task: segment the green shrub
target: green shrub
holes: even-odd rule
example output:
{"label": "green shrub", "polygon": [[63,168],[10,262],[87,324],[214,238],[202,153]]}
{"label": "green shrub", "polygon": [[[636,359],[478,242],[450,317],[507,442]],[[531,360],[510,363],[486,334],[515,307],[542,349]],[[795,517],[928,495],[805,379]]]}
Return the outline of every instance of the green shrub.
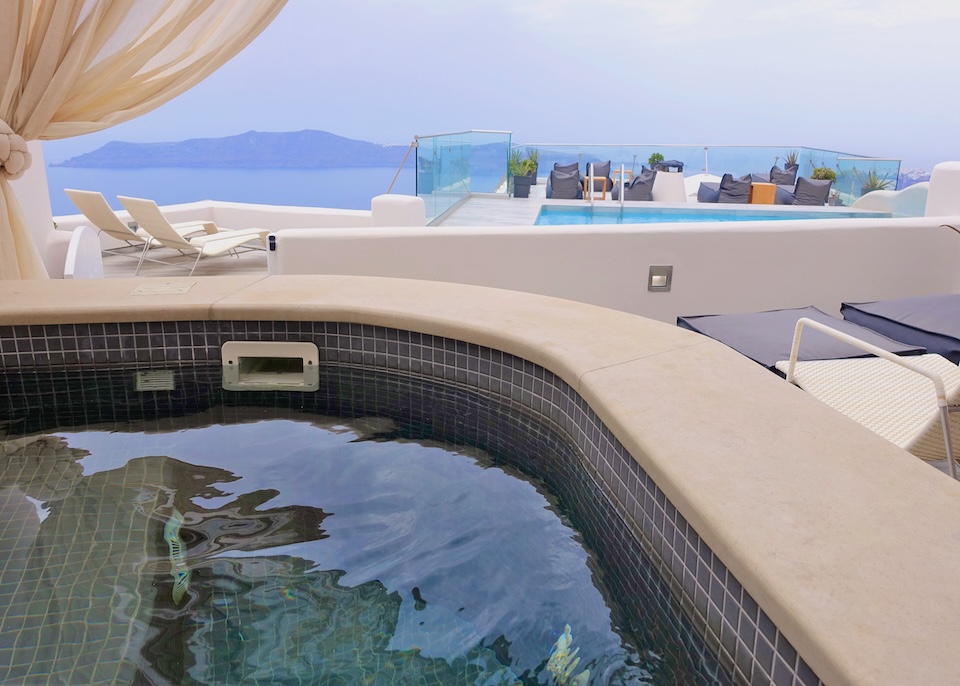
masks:
{"label": "green shrub", "polygon": [[828,167],[821,166],[819,167],[814,167],[810,176],[811,179],[830,180],[836,183],[837,176],[836,172],[832,169]]}

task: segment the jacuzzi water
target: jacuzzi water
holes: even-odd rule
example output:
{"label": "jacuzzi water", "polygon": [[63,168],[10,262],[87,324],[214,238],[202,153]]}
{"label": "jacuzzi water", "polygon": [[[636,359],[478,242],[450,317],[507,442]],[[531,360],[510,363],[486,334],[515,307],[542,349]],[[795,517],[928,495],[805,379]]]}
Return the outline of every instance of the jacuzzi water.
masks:
{"label": "jacuzzi water", "polygon": [[[446,684],[505,683],[541,674],[557,637],[570,625],[582,659],[575,672],[610,673],[613,683],[627,683],[646,672],[629,664],[640,652],[615,634],[604,598],[592,582],[589,555],[544,492],[481,455],[438,445],[364,439],[367,434],[337,420],[307,420],[281,419],[145,433],[122,427],[54,432],[37,438],[56,455],[27,467],[21,452],[7,459],[0,479],[33,492],[40,524],[28,559],[39,564],[33,577],[26,568],[11,594],[26,601],[49,598],[58,608],[57,627],[41,624],[31,673],[63,675],[65,666],[99,654],[93,681],[123,670],[122,665],[103,659],[103,646],[122,638],[136,658],[172,683],[362,683],[369,675]],[[174,561],[160,534],[174,517],[183,549],[180,562]],[[112,616],[83,628],[79,622],[102,601]],[[70,627],[82,632],[83,641],[63,643],[61,633]],[[179,598],[171,570],[181,568],[187,579]],[[373,421],[374,430],[390,432],[390,422]],[[69,575],[70,587],[50,581]]]}
{"label": "jacuzzi water", "polygon": [[[726,683],[697,673],[705,656],[688,652],[689,637],[662,638],[662,626],[627,632],[623,612],[604,585],[602,568],[544,485],[475,448],[411,436],[411,427],[387,417],[328,417],[289,407],[291,394],[257,407],[209,406],[185,414],[156,412],[154,393],[123,422],[95,420],[136,397],[114,379],[101,386],[82,381],[79,407],[48,399],[43,416],[8,418],[0,474],[0,646],[2,683],[321,684],[408,683],[465,684],[561,684]],[[199,407],[219,397],[214,388],[188,392]]]}
{"label": "jacuzzi water", "polygon": [[696,209],[686,208],[634,207],[580,207],[543,205],[537,217],[535,225],[639,224],[656,223],[753,221],[850,218],[877,218],[890,217],[890,213],[840,210],[825,207],[817,211],[799,210],[794,208],[753,210],[733,208],[729,209],[712,206]]}

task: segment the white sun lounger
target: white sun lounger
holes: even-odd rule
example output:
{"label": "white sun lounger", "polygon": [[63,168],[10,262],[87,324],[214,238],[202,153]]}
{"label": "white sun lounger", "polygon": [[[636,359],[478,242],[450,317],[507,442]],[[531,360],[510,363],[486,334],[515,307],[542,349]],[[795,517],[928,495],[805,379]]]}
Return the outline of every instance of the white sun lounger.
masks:
{"label": "white sun lounger", "polygon": [[[182,255],[197,255],[190,269],[191,276],[201,258],[220,256],[224,254],[236,254],[242,250],[264,250],[269,229],[249,229],[235,230],[223,229],[210,222],[212,230],[211,234],[188,238],[179,235],[174,225],[169,222],[153,200],[121,196],[117,196],[120,202],[144,231],[151,237],[148,247],[161,246],[179,251]],[[139,274],[143,259],[134,273]],[[187,267],[171,261],[166,264]]]}
{"label": "white sun lounger", "polygon": [[[100,192],[72,189],[64,189],[65,193],[99,234],[105,234],[125,244],[112,248],[100,249],[104,255],[118,254],[142,260],[144,250],[149,247],[150,235],[141,228],[130,227],[119,218]],[[211,234],[217,232],[217,228],[212,222],[195,221],[173,224],[175,230],[181,237],[204,233]],[[127,254],[132,249],[135,254]]]}
{"label": "white sun lounger", "polygon": [[[923,459],[933,461],[947,460],[950,476],[957,478],[957,470],[952,436],[960,436],[960,367],[938,354],[900,357],[813,320],[803,318],[798,321],[789,360],[776,363],[776,368],[785,373],[788,381],[797,385],[818,399],[902,448]],[[803,327],[810,327],[861,348],[877,357],[839,360],[796,361]]]}

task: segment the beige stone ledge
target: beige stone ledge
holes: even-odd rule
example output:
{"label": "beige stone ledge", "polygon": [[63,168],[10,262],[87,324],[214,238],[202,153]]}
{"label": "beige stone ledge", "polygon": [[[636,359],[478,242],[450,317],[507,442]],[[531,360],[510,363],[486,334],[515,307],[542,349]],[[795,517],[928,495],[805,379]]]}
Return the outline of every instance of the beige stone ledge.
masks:
{"label": "beige stone ledge", "polygon": [[833,411],[727,347],[686,330],[616,311],[531,294],[450,284],[363,277],[275,276],[169,279],[170,284],[194,282],[183,295],[131,295],[141,279],[84,282],[0,282],[0,325],[171,319],[244,319],[346,321],[402,328],[464,340],[518,355],[550,369],[576,388],[827,684],[960,684],[960,484]]}

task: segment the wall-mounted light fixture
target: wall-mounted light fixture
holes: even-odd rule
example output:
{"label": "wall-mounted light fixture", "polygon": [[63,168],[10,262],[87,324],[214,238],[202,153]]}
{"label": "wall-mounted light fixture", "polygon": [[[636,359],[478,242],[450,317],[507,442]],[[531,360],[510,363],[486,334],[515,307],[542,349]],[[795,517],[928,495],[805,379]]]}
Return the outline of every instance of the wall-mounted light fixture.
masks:
{"label": "wall-mounted light fixture", "polygon": [[653,292],[667,292],[671,290],[673,265],[653,265],[649,267],[648,284],[648,291]]}

